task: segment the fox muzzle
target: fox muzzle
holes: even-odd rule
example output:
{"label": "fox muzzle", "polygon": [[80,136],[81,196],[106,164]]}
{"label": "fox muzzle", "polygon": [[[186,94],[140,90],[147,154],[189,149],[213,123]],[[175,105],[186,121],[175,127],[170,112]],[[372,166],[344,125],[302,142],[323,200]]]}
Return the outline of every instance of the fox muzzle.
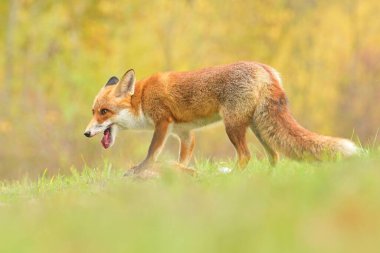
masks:
{"label": "fox muzzle", "polygon": [[90,131],[86,131],[85,133],[84,131],[84,135],[87,137],[91,137],[91,132]]}

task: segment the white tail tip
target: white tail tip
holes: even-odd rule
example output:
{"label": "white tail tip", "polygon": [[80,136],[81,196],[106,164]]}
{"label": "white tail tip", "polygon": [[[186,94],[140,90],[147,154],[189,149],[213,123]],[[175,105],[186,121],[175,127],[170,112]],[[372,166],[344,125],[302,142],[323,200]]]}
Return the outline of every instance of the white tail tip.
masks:
{"label": "white tail tip", "polygon": [[359,150],[358,151],[358,147],[351,141],[346,139],[341,139],[339,142],[339,151],[345,156],[351,156],[357,154]]}

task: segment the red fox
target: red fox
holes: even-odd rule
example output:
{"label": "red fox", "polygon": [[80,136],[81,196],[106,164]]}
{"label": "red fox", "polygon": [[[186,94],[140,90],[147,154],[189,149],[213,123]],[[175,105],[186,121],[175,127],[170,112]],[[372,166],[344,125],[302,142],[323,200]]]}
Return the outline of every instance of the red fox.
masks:
{"label": "red fox", "polygon": [[150,166],[157,158],[169,134],[177,136],[180,140],[179,163],[184,166],[188,164],[191,158],[195,143],[193,130],[221,120],[225,123],[225,130],[237,153],[239,167],[244,168],[250,159],[250,154],[245,137],[247,128],[251,129],[265,149],[272,165],[276,164],[280,153],[292,159],[308,159],[319,160],[336,157],[337,155],[350,156],[357,153],[357,147],[350,140],[319,135],[304,128],[294,119],[288,109],[287,100],[279,73],[271,67],[264,64],[253,62],[239,62],[227,65],[216,66],[189,72],[173,72],[159,73],[140,81],[136,81],[134,69],[128,70],[120,80],[112,76],[96,97],[92,109],[93,117],[83,135],[91,137],[103,131],[104,135],[101,142],[104,148],[108,148],[113,145],[119,129],[154,129],[153,137],[146,158],[138,165],[132,168],[129,172],[137,174]]}

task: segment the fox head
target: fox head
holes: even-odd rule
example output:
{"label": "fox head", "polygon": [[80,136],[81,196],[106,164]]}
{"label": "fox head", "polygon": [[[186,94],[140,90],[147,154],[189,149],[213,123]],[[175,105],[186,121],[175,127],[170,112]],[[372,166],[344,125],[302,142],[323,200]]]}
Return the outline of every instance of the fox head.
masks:
{"label": "fox head", "polygon": [[120,81],[117,77],[111,77],[95,98],[92,109],[93,116],[84,133],[85,137],[92,137],[101,132],[103,132],[104,135],[101,142],[104,148],[108,148],[114,144],[119,127],[125,128],[129,127],[125,123],[132,114],[131,98],[135,90],[135,74],[133,69],[129,69],[123,76]]}

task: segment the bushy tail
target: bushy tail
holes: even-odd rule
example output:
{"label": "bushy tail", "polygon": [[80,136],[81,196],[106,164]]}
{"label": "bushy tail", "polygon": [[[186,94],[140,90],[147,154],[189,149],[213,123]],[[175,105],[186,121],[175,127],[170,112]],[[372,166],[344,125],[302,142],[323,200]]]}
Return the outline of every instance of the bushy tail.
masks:
{"label": "bushy tail", "polygon": [[269,146],[270,148],[283,154],[293,159],[304,159],[319,160],[335,158],[340,155],[346,156],[350,156],[358,152],[357,146],[350,140],[320,135],[312,132],[304,128],[294,119],[289,111],[285,94],[280,84],[276,81],[269,88],[268,96],[263,98],[262,102],[256,109],[254,114],[252,127],[265,145]]}

